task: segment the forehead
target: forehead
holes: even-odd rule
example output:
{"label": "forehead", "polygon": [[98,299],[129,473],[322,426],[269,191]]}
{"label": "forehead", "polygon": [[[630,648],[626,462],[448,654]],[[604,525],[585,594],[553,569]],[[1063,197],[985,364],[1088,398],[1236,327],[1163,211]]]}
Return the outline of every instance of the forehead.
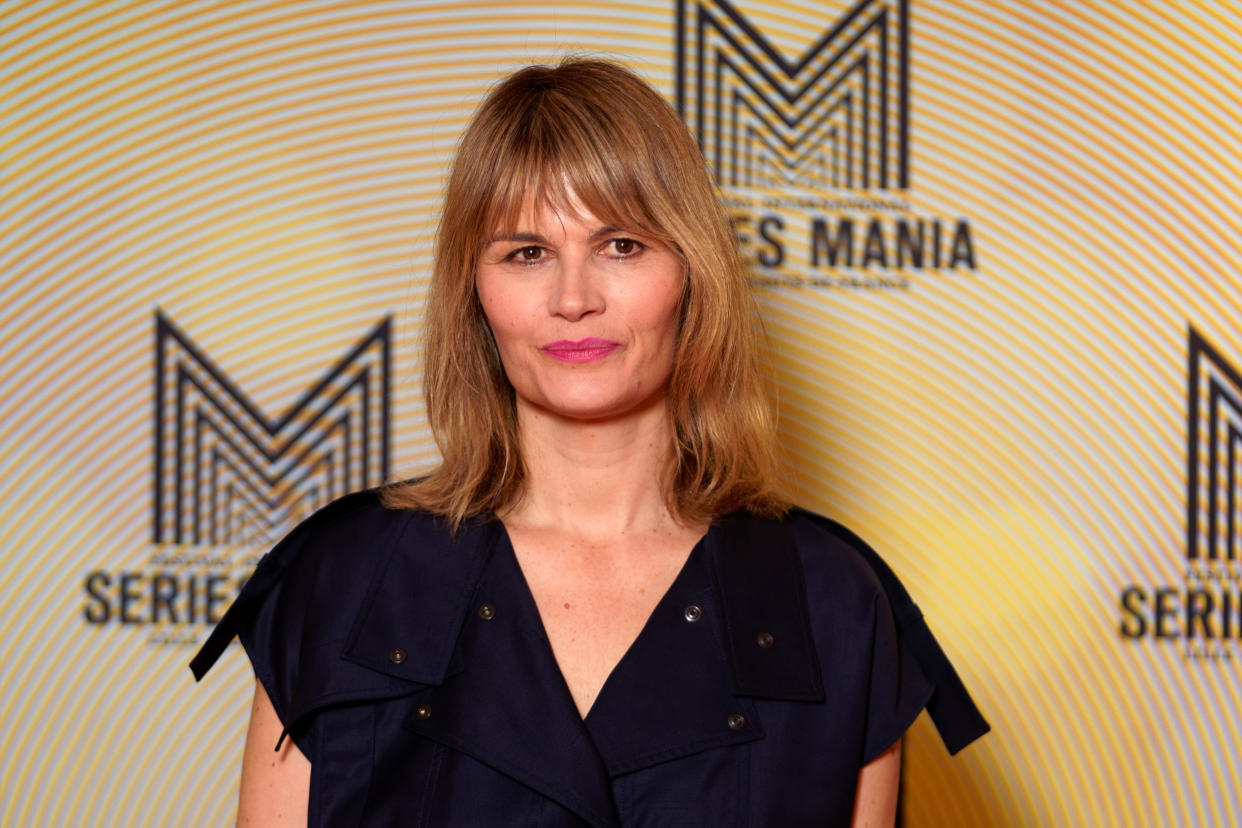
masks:
{"label": "forehead", "polygon": [[506,211],[492,223],[490,239],[524,237],[533,233],[544,235],[572,225],[594,232],[604,227],[614,228],[622,225],[618,222],[600,218],[571,190],[567,190],[561,197],[551,198],[528,194],[518,204],[516,210]]}
{"label": "forehead", "polygon": [[588,175],[572,175],[567,172],[542,170],[519,181],[506,182],[493,193],[483,234],[486,238],[527,229],[536,224],[562,220],[587,224],[615,226],[662,236],[657,223],[643,217],[644,210],[629,197],[595,181]]}

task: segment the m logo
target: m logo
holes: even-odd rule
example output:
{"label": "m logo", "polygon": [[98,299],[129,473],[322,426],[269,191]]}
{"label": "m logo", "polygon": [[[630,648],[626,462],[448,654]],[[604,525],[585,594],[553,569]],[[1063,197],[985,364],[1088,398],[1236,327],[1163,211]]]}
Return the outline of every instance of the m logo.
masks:
{"label": "m logo", "polygon": [[389,463],[390,319],[385,318],[278,419],[269,419],[168,317],[156,312],[154,507],[154,543],[264,545],[309,511],[348,491],[379,485],[387,478]]}
{"label": "m logo", "polygon": [[678,110],[693,131],[721,187],[787,190],[791,184],[809,191],[845,188],[908,188],[908,0],[860,0],[837,16],[805,21],[812,33],[821,32],[795,57],[787,57],[728,0],[677,1],[676,99]]}
{"label": "m logo", "polygon": [[1192,327],[1189,333],[1188,380],[1187,557],[1191,559],[1237,559],[1240,524],[1239,473],[1242,457],[1242,375]]}

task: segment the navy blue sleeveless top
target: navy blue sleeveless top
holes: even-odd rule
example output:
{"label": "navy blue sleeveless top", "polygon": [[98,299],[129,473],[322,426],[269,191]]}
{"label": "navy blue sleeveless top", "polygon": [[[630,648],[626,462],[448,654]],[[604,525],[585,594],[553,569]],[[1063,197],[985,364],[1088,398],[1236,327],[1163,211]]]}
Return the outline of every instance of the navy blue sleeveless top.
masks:
{"label": "navy blue sleeveless top", "polygon": [[585,719],[579,715],[551,651],[534,603],[500,521],[477,519],[453,535],[436,517],[384,508],[373,491],[343,498],[314,514],[267,554],[190,666],[199,679],[238,635],[286,731],[312,764],[309,825],[427,826],[784,826],[849,824],[859,769],[897,741],[926,706],[951,753],[989,730],[901,583],[872,550],[837,523],[798,509],[781,521],[739,513],[712,525],[607,681]]}

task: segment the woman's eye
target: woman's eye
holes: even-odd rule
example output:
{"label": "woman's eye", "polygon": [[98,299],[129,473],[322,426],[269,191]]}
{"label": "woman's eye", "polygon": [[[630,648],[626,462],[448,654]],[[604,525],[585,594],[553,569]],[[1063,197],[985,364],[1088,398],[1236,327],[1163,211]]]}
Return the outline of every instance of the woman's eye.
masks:
{"label": "woman's eye", "polygon": [[510,258],[523,263],[528,263],[537,261],[543,257],[543,248],[536,246],[528,246],[515,250],[510,254]]}
{"label": "woman's eye", "polygon": [[610,241],[610,244],[614,253],[623,257],[632,255],[641,249],[641,243],[633,239],[627,238],[618,238]]}

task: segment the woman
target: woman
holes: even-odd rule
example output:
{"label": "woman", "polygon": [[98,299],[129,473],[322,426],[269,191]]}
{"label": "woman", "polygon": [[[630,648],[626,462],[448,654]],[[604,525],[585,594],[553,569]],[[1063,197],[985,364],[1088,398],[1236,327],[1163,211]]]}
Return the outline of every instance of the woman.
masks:
{"label": "woman", "polygon": [[893,824],[901,736],[937,688],[936,717],[952,750],[987,730],[897,581],[862,543],[833,522],[790,508],[777,491],[773,426],[759,377],[755,315],[736,244],[693,140],[667,102],[633,74],[605,61],[573,59],[518,71],[488,95],[462,137],[446,195],[427,319],[426,396],[443,462],[429,477],[338,500],[308,520],[268,555],[192,666],[200,677],[236,633],[254,662],[257,682],[243,769],[239,823],[338,825],[770,825]]}

